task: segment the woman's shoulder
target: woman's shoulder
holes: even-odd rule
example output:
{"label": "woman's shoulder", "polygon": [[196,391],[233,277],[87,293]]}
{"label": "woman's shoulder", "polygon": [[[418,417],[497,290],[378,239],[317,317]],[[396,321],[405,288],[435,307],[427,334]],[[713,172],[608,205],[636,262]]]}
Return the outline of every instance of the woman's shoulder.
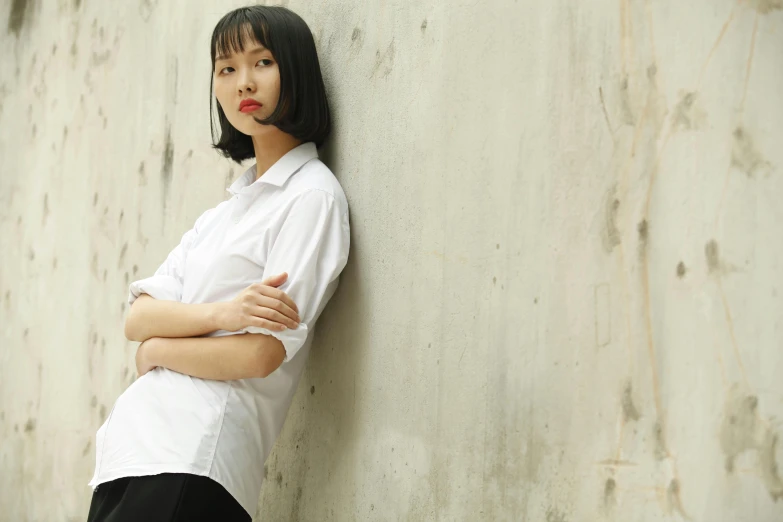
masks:
{"label": "woman's shoulder", "polygon": [[294,197],[316,189],[330,194],[343,209],[347,210],[348,206],[347,199],[343,189],[339,181],[330,168],[323,163],[320,159],[314,158],[306,163],[291,179],[287,190],[290,191],[290,196]]}
{"label": "woman's shoulder", "polygon": [[218,203],[214,206],[203,211],[199,217],[196,220],[194,224],[194,228],[198,231],[202,230],[209,225],[210,221],[217,215],[229,204],[229,200],[225,200]]}

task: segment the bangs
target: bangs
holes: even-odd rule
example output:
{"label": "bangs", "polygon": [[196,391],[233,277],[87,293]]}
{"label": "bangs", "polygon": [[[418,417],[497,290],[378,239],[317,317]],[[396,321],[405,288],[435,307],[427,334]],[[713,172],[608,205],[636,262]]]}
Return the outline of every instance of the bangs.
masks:
{"label": "bangs", "polygon": [[211,55],[213,68],[216,61],[244,51],[247,44],[257,43],[262,45],[274,54],[274,50],[270,45],[268,34],[268,21],[262,16],[254,16],[250,10],[237,10],[224,18],[215,28],[212,39],[211,48]]}

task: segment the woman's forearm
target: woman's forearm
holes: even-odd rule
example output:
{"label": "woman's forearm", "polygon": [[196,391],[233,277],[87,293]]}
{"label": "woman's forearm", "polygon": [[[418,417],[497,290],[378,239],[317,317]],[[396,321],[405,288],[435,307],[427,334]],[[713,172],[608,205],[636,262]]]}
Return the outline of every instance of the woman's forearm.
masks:
{"label": "woman's forearm", "polygon": [[217,337],[193,338],[152,338],[141,345],[137,354],[137,368],[140,376],[155,367],[161,367],[198,378],[216,380],[230,380],[265,377],[278,368],[284,359],[285,351],[282,342],[272,336],[261,334],[240,334]]}
{"label": "woman's forearm", "polygon": [[221,329],[219,323],[219,311],[220,303],[188,304],[172,301],[155,299],[144,293],[136,299],[132,306],[125,323],[125,335],[129,340],[142,342],[153,337],[172,337],[176,338],[201,336]]}

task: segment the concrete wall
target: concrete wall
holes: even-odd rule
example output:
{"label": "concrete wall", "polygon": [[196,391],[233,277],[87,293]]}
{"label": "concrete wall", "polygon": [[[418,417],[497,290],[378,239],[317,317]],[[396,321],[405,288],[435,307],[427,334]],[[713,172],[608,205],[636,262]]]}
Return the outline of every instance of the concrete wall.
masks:
{"label": "concrete wall", "polygon": [[[783,2],[777,0],[342,1],[289,3],[312,24],[338,124],[324,157],[340,179],[352,205],[353,250],[338,292],[322,317],[314,349],[280,441],[270,459],[256,521],[640,521],[770,522],[783,520],[783,243]],[[122,334],[128,280],[151,273],[199,213],[226,197],[225,187],[242,171],[210,151],[208,117],[209,35],[218,18],[240,2],[169,0],[3,0],[0,18],[0,198],[0,520],[84,520],[94,459],[93,435],[117,397],[134,378],[134,346]]]}

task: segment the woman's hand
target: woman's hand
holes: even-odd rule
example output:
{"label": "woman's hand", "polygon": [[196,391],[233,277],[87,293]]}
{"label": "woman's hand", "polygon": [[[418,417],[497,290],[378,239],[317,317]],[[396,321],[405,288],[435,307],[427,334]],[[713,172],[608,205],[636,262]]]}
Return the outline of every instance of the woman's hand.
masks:
{"label": "woman's hand", "polygon": [[231,301],[220,303],[217,313],[217,321],[220,329],[233,332],[241,330],[249,326],[263,327],[270,330],[281,331],[287,328],[296,329],[301,320],[298,314],[298,309],[295,304],[286,293],[276,288],[284,283],[287,279],[287,273],[282,273],[250,286],[245,289]]}
{"label": "woman's hand", "polygon": [[137,349],[137,351],[135,359],[138,377],[143,375],[156,368],[157,366],[152,363],[151,356],[154,349],[154,343],[157,342],[158,338],[153,337],[141,343]]}

